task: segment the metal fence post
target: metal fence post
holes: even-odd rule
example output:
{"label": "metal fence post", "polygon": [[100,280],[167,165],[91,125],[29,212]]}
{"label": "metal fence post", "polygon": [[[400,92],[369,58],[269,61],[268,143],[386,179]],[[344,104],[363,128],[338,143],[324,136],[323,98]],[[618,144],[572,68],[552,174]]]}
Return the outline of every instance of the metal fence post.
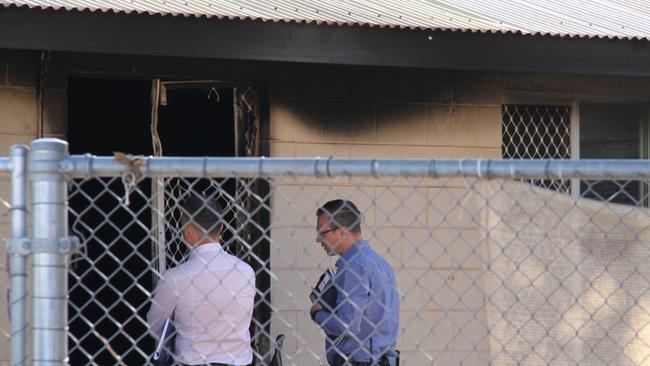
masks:
{"label": "metal fence post", "polygon": [[29,167],[32,192],[32,206],[33,228],[30,250],[33,256],[32,311],[33,361],[33,365],[62,365],[67,363],[68,340],[67,327],[67,278],[68,256],[72,249],[74,241],[67,237],[67,183],[59,162],[68,156],[68,143],[58,139],[46,138],[32,141]]}
{"label": "metal fence post", "polygon": [[27,323],[26,319],[27,305],[27,248],[28,244],[27,215],[27,165],[28,147],[24,145],[13,145],[10,151],[12,164],[11,185],[11,238],[9,243],[11,294],[10,299],[11,313],[11,366],[26,365],[26,337]]}

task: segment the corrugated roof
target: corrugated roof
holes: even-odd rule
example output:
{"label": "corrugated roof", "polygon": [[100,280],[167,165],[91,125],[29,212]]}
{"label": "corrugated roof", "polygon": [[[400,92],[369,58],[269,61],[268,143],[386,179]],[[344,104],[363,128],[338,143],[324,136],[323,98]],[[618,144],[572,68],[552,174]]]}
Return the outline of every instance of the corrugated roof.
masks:
{"label": "corrugated roof", "polygon": [[590,37],[624,39],[650,39],[650,2],[634,0],[335,0],[121,0],[0,0],[0,4],[7,6],[27,6],[31,8],[99,11],[104,12],[174,15],[269,21],[301,22],[322,24],[359,25],[420,29],[514,33],[576,37]]}

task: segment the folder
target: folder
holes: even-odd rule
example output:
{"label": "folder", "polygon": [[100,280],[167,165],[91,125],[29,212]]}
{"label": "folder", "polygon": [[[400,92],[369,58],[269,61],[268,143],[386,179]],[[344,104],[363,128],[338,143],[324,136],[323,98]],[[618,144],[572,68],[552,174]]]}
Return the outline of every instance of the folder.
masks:
{"label": "folder", "polygon": [[327,310],[335,308],[336,304],[336,299],[338,292],[334,285],[334,277],[335,275],[333,269],[327,269],[321,276],[312,291],[312,294],[318,298],[322,306]]}
{"label": "folder", "polygon": [[167,318],[163,327],[163,330],[154,353],[153,358],[157,365],[164,365],[168,364],[171,365],[172,361],[172,354],[174,349],[175,337],[174,326],[171,318]]}

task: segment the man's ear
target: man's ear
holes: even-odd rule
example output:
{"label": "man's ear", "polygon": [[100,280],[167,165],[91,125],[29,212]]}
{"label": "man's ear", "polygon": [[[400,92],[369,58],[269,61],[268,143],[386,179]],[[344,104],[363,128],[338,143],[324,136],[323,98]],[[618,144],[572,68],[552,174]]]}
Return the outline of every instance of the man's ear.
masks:
{"label": "man's ear", "polygon": [[340,227],[339,229],[341,233],[341,238],[340,240],[341,242],[346,240],[351,234],[350,229],[346,227]]}
{"label": "man's ear", "polygon": [[197,230],[196,229],[192,224],[188,223],[185,227],[185,235],[187,236],[187,240],[192,242],[196,241]]}

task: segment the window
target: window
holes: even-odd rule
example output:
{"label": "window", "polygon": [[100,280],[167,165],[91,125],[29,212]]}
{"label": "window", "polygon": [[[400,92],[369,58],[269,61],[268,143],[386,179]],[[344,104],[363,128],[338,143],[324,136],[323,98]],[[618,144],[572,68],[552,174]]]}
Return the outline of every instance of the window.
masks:
{"label": "window", "polygon": [[[502,158],[507,159],[571,159],[571,105],[545,105],[507,104],[502,106]],[[540,186],[564,192],[569,192],[572,183],[568,180],[546,180],[532,182]]]}
{"label": "window", "polygon": [[[585,103],[567,103],[555,105],[516,104],[506,104],[502,106],[502,157],[506,159],[568,159],[572,158],[593,159],[638,159],[647,158],[647,131],[648,119],[645,105],[636,104]],[[629,181],[582,181],[572,187],[569,181],[535,181],[534,183],[547,188],[568,192],[579,188],[580,196],[613,202],[631,204],[642,204],[648,191],[644,183]]]}
{"label": "window", "polygon": [[[587,159],[638,159],[647,157],[642,146],[646,145],[643,137],[645,128],[644,107],[637,105],[613,104],[580,104],[580,158]],[[619,203],[636,204],[641,201],[645,193],[640,181],[580,181],[580,194],[587,197]]]}

